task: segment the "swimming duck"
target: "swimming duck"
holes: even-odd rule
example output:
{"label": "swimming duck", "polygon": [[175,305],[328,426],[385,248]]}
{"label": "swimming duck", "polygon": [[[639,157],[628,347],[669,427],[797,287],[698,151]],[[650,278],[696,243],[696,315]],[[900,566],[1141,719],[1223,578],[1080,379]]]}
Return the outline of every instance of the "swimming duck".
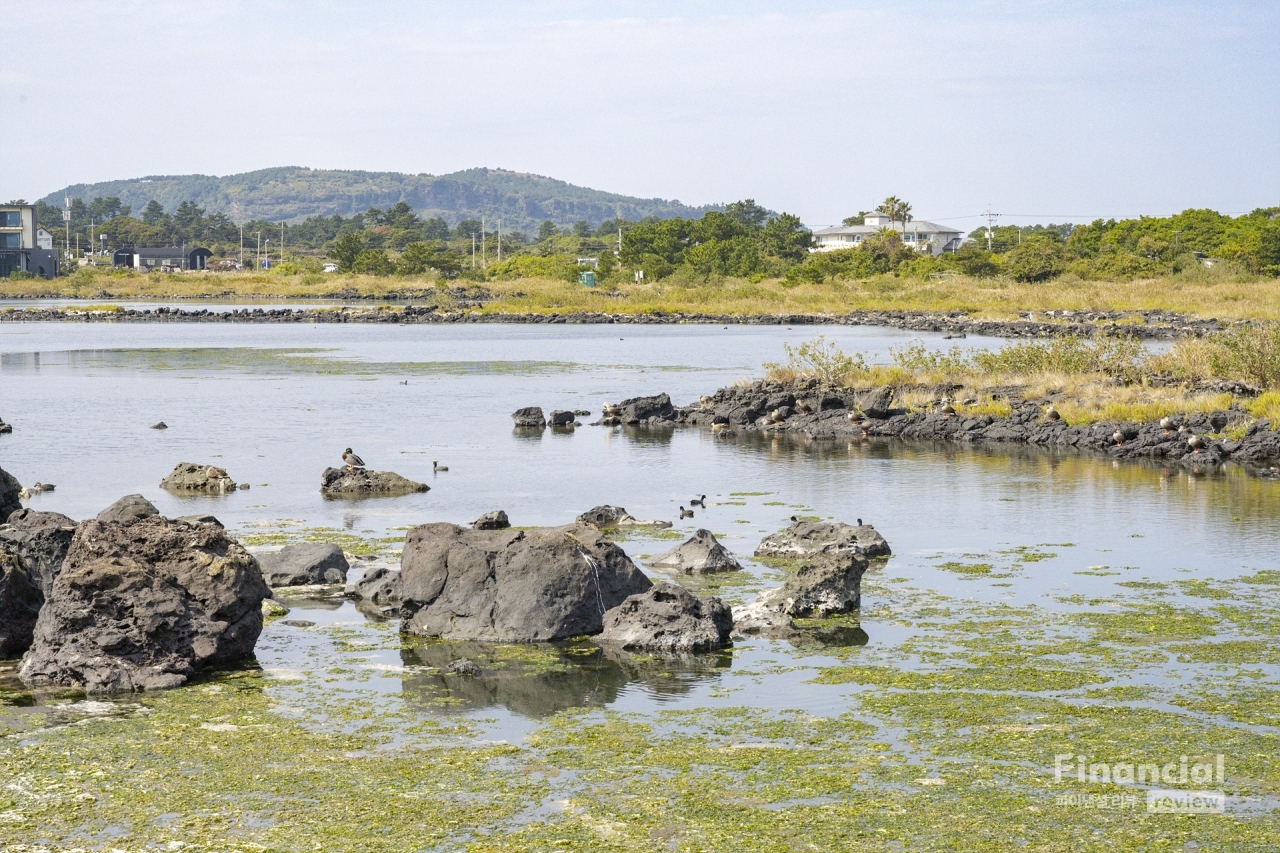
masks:
{"label": "swimming duck", "polygon": [[365,463],[360,457],[353,453],[352,448],[348,447],[342,452],[342,459],[348,470],[365,467]]}
{"label": "swimming duck", "polygon": [[441,466],[438,462],[433,460],[433,472],[448,472],[449,468],[446,466]]}
{"label": "swimming duck", "polygon": [[681,519],[694,517],[694,513],[692,509],[686,510],[683,506],[679,506],[679,516]]}
{"label": "swimming duck", "polygon": [[705,500],[706,496],[705,494],[698,498],[691,499],[690,503],[691,507],[694,506],[700,506],[705,508]]}

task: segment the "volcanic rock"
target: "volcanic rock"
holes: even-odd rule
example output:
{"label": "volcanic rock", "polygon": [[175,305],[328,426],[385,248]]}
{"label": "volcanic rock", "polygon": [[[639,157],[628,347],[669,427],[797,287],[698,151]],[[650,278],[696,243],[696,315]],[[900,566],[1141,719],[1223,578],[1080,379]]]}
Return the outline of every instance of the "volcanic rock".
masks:
{"label": "volcanic rock", "polygon": [[21,484],[11,475],[0,467],[0,523],[4,522],[13,513],[23,508],[19,495],[22,489]]}
{"label": "volcanic rock", "polygon": [[29,572],[21,559],[9,553],[0,552],[0,658],[10,658],[23,653],[31,645],[33,633],[44,598],[37,579]]}
{"label": "volcanic rock", "polygon": [[547,424],[541,407],[535,406],[518,409],[511,414],[517,428],[535,428],[540,429],[545,428]]}
{"label": "volcanic rock", "polygon": [[261,602],[269,593],[255,559],[219,527],[207,524],[188,524],[153,515],[130,523],[90,520],[78,526],[66,559],[36,624],[33,643],[23,660],[19,677],[31,687],[73,687],[92,693],[166,688],[182,684],[200,668],[235,661],[251,655],[262,626]]}
{"label": "volcanic rock", "polygon": [[429,491],[428,485],[411,481],[393,472],[380,472],[363,469],[327,468],[322,476],[321,493],[327,497],[344,498],[389,497]]}
{"label": "volcanic rock", "polygon": [[402,600],[402,574],[400,570],[386,567],[379,567],[366,572],[358,581],[348,582],[343,593],[348,597],[360,600],[386,610],[398,609]]}
{"label": "volcanic rock", "polygon": [[140,493],[123,497],[99,513],[96,518],[98,521],[118,523],[128,525],[149,517],[158,516],[160,511]]}
{"label": "volcanic rock", "polygon": [[17,557],[45,595],[51,590],[53,582],[61,568],[75,531],[76,522],[64,515],[54,512],[41,512],[26,508],[9,515],[8,521],[0,526],[0,551]]}
{"label": "volcanic rock", "polygon": [[593,527],[582,524],[526,530],[475,530],[445,523],[424,524],[408,532],[402,554],[402,611],[406,617],[401,630],[424,636],[504,642],[546,641],[599,633],[605,611],[652,585],[621,549]]}
{"label": "volcanic rock", "polygon": [[185,462],[180,462],[174,469],[160,484],[161,487],[171,491],[182,492],[201,492],[224,493],[236,490],[237,485],[227,474],[225,470],[217,467]]}
{"label": "volcanic rock", "polygon": [[891,553],[888,543],[871,525],[856,526],[835,522],[819,522],[795,521],[787,529],[767,536],[756,549],[755,556],[794,559],[806,558],[825,553],[856,553],[868,557],[888,557]]}
{"label": "volcanic rock", "polygon": [[652,527],[657,528],[668,528],[673,525],[669,522],[655,520],[651,521],[637,520],[628,513],[625,508],[607,505],[600,505],[577,516],[577,522],[581,524],[588,524],[598,528]]}
{"label": "volcanic rock", "polygon": [[492,530],[505,529],[510,527],[508,516],[503,510],[498,510],[485,513],[472,523],[473,529],[488,530]]}
{"label": "volcanic rock", "polygon": [[341,548],[333,544],[311,543],[300,543],[286,546],[277,552],[262,554],[258,558],[263,577],[269,587],[274,588],[296,586],[345,583],[349,565]]}
{"label": "volcanic rock", "polygon": [[649,568],[659,571],[688,574],[704,574],[731,571],[741,571],[742,567],[729,551],[719,543],[711,532],[705,529],[698,529],[691,538],[655,559],[648,561]]}
{"label": "volcanic rock", "polygon": [[727,645],[734,625],[730,610],[719,598],[698,596],[678,585],[662,582],[641,593],[631,595],[621,604],[606,612],[602,633],[595,639],[601,643],[615,645],[627,650],[642,650],[672,653],[711,651]]}

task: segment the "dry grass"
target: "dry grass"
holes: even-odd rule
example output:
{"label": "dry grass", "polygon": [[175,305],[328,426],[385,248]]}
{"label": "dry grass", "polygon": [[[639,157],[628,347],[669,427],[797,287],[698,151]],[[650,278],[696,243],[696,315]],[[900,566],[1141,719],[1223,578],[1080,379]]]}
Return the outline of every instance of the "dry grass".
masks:
{"label": "dry grass", "polygon": [[[860,281],[785,286],[778,280],[715,279],[709,282],[677,276],[656,283],[591,289],[560,280],[540,278],[482,282],[498,298],[483,311],[545,313],[579,311],[605,311],[613,313],[702,312],[738,315],[793,313],[845,313],[853,309],[907,311],[963,311],[995,319],[1013,318],[1021,311],[1171,310],[1193,315],[1232,318],[1280,319],[1280,282],[1211,275],[1114,282],[1085,281],[1066,277],[1046,284],[1022,284],[1006,280],[956,278],[945,282],[883,276]],[[434,277],[386,277],[311,273],[291,275],[259,272],[160,274],[118,273],[97,267],[51,282],[40,280],[0,281],[0,296],[50,296],[100,298],[104,291],[117,298],[323,298],[345,291],[376,298],[398,291],[425,289],[435,284]],[[460,278],[448,284],[469,284]]]}

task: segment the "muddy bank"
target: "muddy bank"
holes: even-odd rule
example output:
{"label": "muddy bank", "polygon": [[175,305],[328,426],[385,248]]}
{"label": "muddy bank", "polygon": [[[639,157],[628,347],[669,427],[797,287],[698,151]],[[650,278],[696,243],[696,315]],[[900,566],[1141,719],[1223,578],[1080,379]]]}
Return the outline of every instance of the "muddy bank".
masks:
{"label": "muddy bank", "polygon": [[935,400],[923,407],[908,408],[896,405],[894,387],[859,389],[823,386],[814,379],[788,383],[761,380],[746,385],[725,387],[689,406],[673,407],[666,395],[629,400],[607,407],[598,425],[659,427],[681,425],[706,427],[726,437],[739,433],[788,434],[812,440],[860,441],[880,438],[996,444],[1017,444],[1104,454],[1117,459],[1172,461],[1200,474],[1232,461],[1260,476],[1280,478],[1280,425],[1265,419],[1255,421],[1242,409],[1173,415],[1148,423],[1105,421],[1073,427],[1058,417],[1050,399],[1024,400],[1014,388],[1000,394],[1011,409],[1009,416],[961,414],[946,399],[955,389],[946,385],[935,390]]}
{"label": "muddy bank", "polygon": [[709,313],[658,312],[642,314],[597,312],[539,313],[506,313],[443,309],[435,305],[410,305],[351,306],[328,309],[274,308],[241,308],[227,311],[160,306],[152,309],[96,306],[13,309],[0,311],[0,322],[86,322],[109,323],[172,322],[241,323],[375,323],[398,324],[443,323],[596,324],[801,325],[879,326],[913,331],[1008,338],[1062,336],[1126,335],[1139,338],[1168,340],[1201,336],[1219,331],[1232,323],[1212,318],[1200,318],[1168,312],[1072,311],[1022,312],[1018,320],[978,319],[964,312],[852,311],[846,314],[786,314],[736,315]]}

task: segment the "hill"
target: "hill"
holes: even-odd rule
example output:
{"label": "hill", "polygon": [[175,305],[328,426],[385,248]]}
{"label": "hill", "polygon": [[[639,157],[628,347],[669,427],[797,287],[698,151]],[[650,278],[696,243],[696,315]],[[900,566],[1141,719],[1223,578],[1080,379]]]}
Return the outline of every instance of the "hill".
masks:
{"label": "hill", "polygon": [[210,213],[223,212],[239,223],[252,219],[298,222],[310,216],[361,213],[371,207],[386,208],[404,200],[423,218],[441,216],[452,226],[464,219],[502,217],[505,229],[535,234],[540,223],[548,219],[563,227],[584,219],[594,228],[607,219],[698,217],[719,205],[696,207],[662,199],[643,199],[581,187],[543,176],[496,169],[478,168],[442,175],[278,167],[222,177],[203,175],[155,176],[90,184],[76,184],[49,194],[42,201],[61,208],[64,196],[86,200],[117,196],[138,215],[152,198],[172,213],[182,201],[191,200]]}

